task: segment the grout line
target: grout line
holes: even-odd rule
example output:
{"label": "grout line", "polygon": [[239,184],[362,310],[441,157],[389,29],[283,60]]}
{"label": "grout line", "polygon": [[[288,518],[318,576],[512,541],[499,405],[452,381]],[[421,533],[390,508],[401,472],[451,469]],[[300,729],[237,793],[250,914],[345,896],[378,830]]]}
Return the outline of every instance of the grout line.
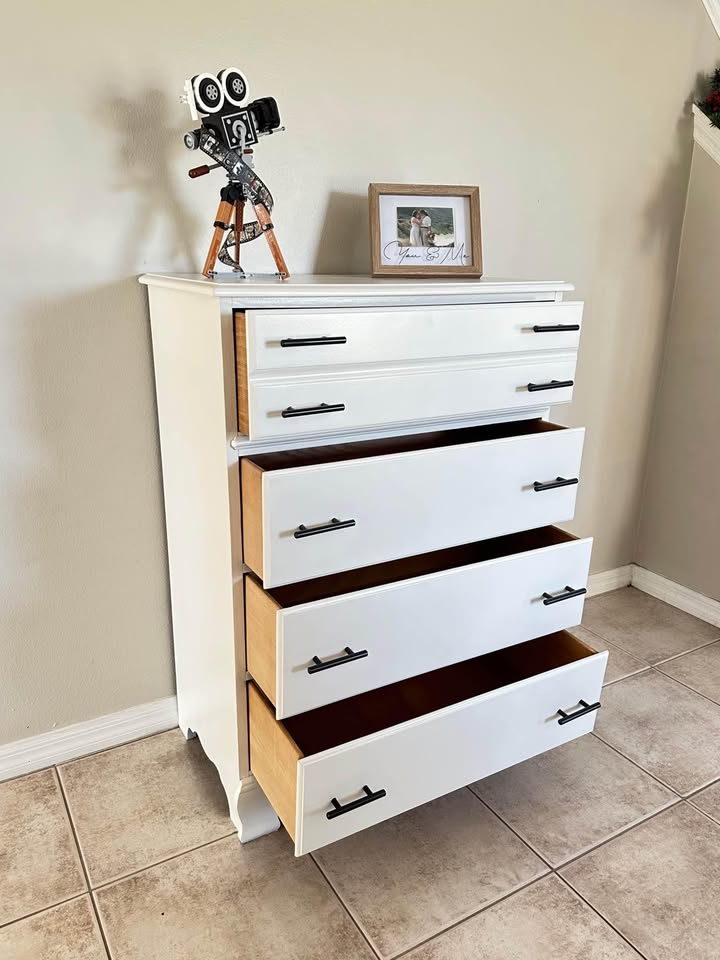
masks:
{"label": "grout line", "polygon": [[309,853],[309,857],[327,884],[354,926],[358,931],[373,953],[380,960],[384,960],[383,955],[378,948],[376,949],[368,931],[367,933],[360,922],[354,915],[320,864],[316,859],[313,853]]}
{"label": "grout line", "polygon": [[717,818],[705,811],[698,807],[693,803],[687,799],[683,801],[694,810],[701,814],[716,826],[720,826],[720,822]]}
{"label": "grout line", "polygon": [[539,877],[535,877],[522,884],[505,894],[485,904],[475,911],[452,923],[428,937],[393,955],[385,960],[398,960],[412,951],[416,950],[430,942],[436,940],[450,931],[473,919],[486,911],[498,906],[507,900],[526,889],[534,884],[542,882],[552,875],[552,870]]}
{"label": "grout line", "polygon": [[708,788],[708,787],[713,786],[720,784],[720,778],[717,778],[709,783],[692,791],[683,798],[690,801],[701,792]]}
{"label": "grout line", "polygon": [[[139,742],[168,734],[176,730],[181,732],[183,739],[185,739],[178,725],[176,726],[150,734],[145,734],[120,743],[98,749],[85,754],[62,761],[54,765],[58,770],[62,767],[68,766],[84,760],[128,746]],[[31,775],[29,773],[19,775],[24,776]]]}
{"label": "grout line", "polygon": [[717,706],[720,706],[720,701],[715,700],[702,692],[691,686],[687,683],[654,667],[655,672],[668,679],[674,681],[694,693],[711,703]]}
{"label": "grout line", "polygon": [[594,730],[590,734],[595,737],[601,742],[617,753],[621,757],[632,764],[660,785],[669,790],[679,799],[683,798],[682,794],[667,783],[648,770],[639,763],[624,753],[617,747],[604,739]]}
{"label": "grout line", "polygon": [[476,792],[471,786],[466,787],[474,797],[494,816],[526,846],[542,860],[549,870],[553,869],[552,865],[548,859],[531,843],[524,837]]}
{"label": "grout line", "polygon": [[89,896],[91,891],[85,890],[79,894],[75,894],[69,897],[64,898],[60,900],[7,921],[0,923],[0,931],[16,923],[26,920],[44,913],[55,908]]}
{"label": "grout line", "polygon": [[[639,669],[610,681],[606,681],[603,685],[602,689],[618,683],[636,676],[653,668],[650,664],[646,664]],[[624,651],[618,650],[620,652],[626,652]]]}
{"label": "grout line", "polygon": [[[564,867],[624,833],[640,825],[654,816],[668,809],[685,799],[671,790],[672,796],[659,808],[624,826],[613,833],[579,851],[568,858],[557,863],[552,862],[528,839],[521,834],[483,799],[475,794],[488,809],[509,829],[547,864],[550,869],[554,872]],[[657,781],[660,786],[666,786]]]}
{"label": "grout line", "polygon": [[112,957],[105,931],[92,892],[89,875],[76,828],[59,770],[55,767],[55,774],[66,812],[76,848],[80,861],[87,889],[90,894],[90,902],[96,921],[106,954],[110,960]]}
{"label": "grout line", "polygon": [[671,810],[686,801],[682,797],[678,797],[670,803],[659,810],[654,812],[638,823],[634,823],[622,829],[612,836],[607,838],[599,843],[591,850],[587,850],[571,858],[556,869],[558,871],[563,870],[590,854],[630,833],[631,832],[645,825],[657,817]]}
{"label": "grout line", "polygon": [[650,665],[656,668],[667,663],[674,661],[681,658],[717,643],[720,643],[720,638],[718,637],[713,638],[713,639],[700,644],[687,650],[658,661]]}
{"label": "grout line", "polygon": [[143,873],[160,865],[165,864],[195,851],[226,840],[232,837],[237,837],[237,830],[233,829],[230,833],[224,835],[188,848],[134,870],[130,872],[104,881],[91,888],[90,886],[90,891],[94,893]]}
{"label": "grout line", "polygon": [[564,877],[556,873],[557,878],[562,882],[584,903],[606,924],[625,942],[629,945],[632,950],[643,960],[647,960],[646,955],[642,953],[632,942],[628,937],[624,934],[587,899]]}

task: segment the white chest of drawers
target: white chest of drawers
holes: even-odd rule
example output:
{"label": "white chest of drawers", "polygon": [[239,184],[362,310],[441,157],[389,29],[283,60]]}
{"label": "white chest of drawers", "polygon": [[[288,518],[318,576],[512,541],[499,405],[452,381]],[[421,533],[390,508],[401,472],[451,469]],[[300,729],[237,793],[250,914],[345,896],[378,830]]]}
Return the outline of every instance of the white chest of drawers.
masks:
{"label": "white chest of drawers", "polygon": [[335,277],[236,282],[153,275],[142,278],[149,288],[162,460],[180,726],[186,734],[196,733],[219,771],[242,841],[285,825],[301,855],[592,730],[608,654],[593,652],[565,630],[580,622],[592,545],[553,526],[574,516],[584,432],[549,422],[549,405],[571,400],[583,305],[562,300],[569,284],[495,281],[398,281]]}

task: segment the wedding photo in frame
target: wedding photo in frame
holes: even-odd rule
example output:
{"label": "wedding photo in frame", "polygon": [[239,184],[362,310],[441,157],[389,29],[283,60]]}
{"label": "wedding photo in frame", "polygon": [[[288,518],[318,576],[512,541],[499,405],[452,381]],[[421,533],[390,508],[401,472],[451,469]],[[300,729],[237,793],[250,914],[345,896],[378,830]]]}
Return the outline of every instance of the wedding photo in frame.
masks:
{"label": "wedding photo in frame", "polygon": [[372,276],[425,277],[482,277],[481,224],[479,186],[395,184],[371,183],[368,190],[370,210],[371,268]]}

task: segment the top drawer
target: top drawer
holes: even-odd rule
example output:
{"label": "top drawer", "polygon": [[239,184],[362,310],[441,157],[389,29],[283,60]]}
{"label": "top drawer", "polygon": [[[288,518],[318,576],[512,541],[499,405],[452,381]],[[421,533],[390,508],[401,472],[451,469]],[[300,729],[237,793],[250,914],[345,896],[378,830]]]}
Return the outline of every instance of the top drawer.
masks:
{"label": "top drawer", "polygon": [[366,363],[376,363],[553,350],[573,352],[578,348],[583,307],[581,302],[534,303],[373,309],[360,308],[313,310],[253,310],[236,314],[236,334],[238,363],[250,377],[256,371],[280,370]]}

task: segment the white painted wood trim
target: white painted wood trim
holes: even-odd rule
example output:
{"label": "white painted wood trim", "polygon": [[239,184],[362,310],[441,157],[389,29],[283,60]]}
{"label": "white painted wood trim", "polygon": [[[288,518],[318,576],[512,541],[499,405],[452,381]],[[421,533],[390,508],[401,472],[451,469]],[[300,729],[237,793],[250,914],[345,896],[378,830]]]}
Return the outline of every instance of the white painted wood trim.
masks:
{"label": "white painted wood trim", "polygon": [[15,777],[174,728],[178,725],[177,699],[173,696],[105,715],[0,746],[0,781]]}
{"label": "white painted wood trim", "polygon": [[588,597],[594,596],[627,586],[631,586],[711,624],[720,627],[720,601],[708,597],[651,571],[637,564],[632,564],[591,575],[588,581]]}
{"label": "white painted wood trim", "polygon": [[632,572],[632,586],[675,607],[716,626],[720,627],[720,601],[710,598],[637,565],[633,565]]}
{"label": "white painted wood trim", "polygon": [[720,37],[720,0],[703,0],[706,10],[715,29]]}
{"label": "white painted wood trim", "polygon": [[531,300],[555,301],[574,289],[573,285],[562,281],[546,281],[491,279],[463,280],[441,279],[378,279],[363,275],[335,276],[296,275],[284,280],[274,277],[250,277],[240,282],[232,273],[209,280],[199,274],[147,274],[140,277],[140,282],[152,287],[160,287],[212,297],[226,298],[238,307],[344,306],[441,303],[521,302]]}
{"label": "white painted wood trim", "polygon": [[695,105],[693,105],[694,123],[694,140],[716,163],[720,164],[720,128],[713,127],[708,117]]}
{"label": "white painted wood trim", "polygon": [[594,574],[589,577],[588,584],[588,598],[594,596],[630,585],[632,580],[632,566],[631,564]]}

